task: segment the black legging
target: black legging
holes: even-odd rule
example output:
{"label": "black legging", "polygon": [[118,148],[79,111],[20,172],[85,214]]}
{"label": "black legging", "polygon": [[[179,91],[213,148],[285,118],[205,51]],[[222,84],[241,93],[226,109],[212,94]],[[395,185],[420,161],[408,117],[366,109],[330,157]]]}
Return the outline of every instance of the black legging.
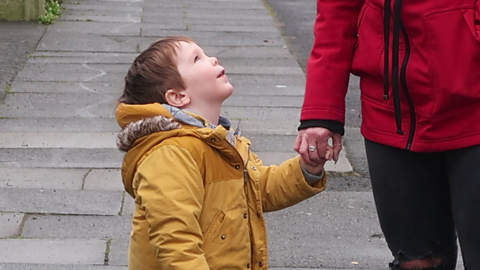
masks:
{"label": "black legging", "polygon": [[457,150],[433,153],[418,153],[391,147],[365,140],[366,150],[375,201],[381,227],[395,260],[391,265],[395,269],[401,263],[408,260],[426,258],[442,258],[442,264],[439,269],[455,269],[457,256],[456,235],[457,231],[466,270],[480,269],[480,145]]}

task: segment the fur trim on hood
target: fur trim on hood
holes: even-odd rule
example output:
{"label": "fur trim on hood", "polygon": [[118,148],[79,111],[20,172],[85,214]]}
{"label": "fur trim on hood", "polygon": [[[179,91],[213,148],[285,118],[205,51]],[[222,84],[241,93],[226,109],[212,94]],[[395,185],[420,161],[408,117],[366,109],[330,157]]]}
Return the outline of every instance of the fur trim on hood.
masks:
{"label": "fur trim on hood", "polygon": [[128,124],[119,134],[116,143],[119,150],[126,152],[130,149],[137,139],[150,134],[157,132],[163,131],[167,131],[181,128],[181,124],[172,118],[168,118],[162,115],[144,119]]}

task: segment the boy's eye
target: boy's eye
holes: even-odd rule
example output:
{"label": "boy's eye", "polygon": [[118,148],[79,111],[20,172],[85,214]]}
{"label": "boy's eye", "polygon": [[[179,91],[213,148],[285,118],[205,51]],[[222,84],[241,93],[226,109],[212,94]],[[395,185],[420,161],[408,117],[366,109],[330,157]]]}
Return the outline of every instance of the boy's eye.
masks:
{"label": "boy's eye", "polygon": [[200,60],[199,56],[195,56],[194,61],[194,62],[198,62],[196,61]]}

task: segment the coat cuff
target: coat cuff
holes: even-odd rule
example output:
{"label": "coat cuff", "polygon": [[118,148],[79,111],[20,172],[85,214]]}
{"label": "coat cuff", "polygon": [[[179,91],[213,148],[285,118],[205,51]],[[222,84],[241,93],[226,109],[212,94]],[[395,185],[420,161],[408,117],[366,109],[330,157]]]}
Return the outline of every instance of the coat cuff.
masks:
{"label": "coat cuff", "polygon": [[343,123],[337,121],[331,120],[302,120],[300,125],[297,130],[301,130],[313,127],[322,127],[339,134],[343,136],[345,132],[344,125]]}
{"label": "coat cuff", "polygon": [[320,174],[317,175],[309,173],[307,170],[302,167],[302,171],[306,181],[311,185],[322,179],[325,173],[323,169],[320,173]]}
{"label": "coat cuff", "polygon": [[312,196],[322,191],[326,188],[327,180],[326,172],[322,174],[324,175],[319,179],[318,180],[318,176],[315,176],[316,181],[311,185],[310,185],[303,172],[303,168],[301,168],[300,162],[300,158],[301,157],[297,156],[297,166],[299,166],[298,171],[300,173],[295,173],[295,177],[297,181],[297,184],[302,191],[308,196]]}

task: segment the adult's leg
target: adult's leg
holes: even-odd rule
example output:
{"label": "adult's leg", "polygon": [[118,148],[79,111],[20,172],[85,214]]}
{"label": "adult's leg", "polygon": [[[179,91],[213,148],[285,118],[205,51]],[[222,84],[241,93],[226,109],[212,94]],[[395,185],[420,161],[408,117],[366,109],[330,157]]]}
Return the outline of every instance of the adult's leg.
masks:
{"label": "adult's leg", "polygon": [[381,227],[391,251],[396,260],[390,266],[394,269],[427,269],[436,265],[440,269],[455,269],[457,253],[456,238],[450,202],[450,195],[447,170],[443,153],[416,153],[379,144],[366,140],[365,144],[375,202]]}
{"label": "adult's leg", "polygon": [[474,269],[480,269],[480,146],[476,146],[467,148],[446,152],[450,181],[453,213],[463,257],[465,269],[473,270]]}

